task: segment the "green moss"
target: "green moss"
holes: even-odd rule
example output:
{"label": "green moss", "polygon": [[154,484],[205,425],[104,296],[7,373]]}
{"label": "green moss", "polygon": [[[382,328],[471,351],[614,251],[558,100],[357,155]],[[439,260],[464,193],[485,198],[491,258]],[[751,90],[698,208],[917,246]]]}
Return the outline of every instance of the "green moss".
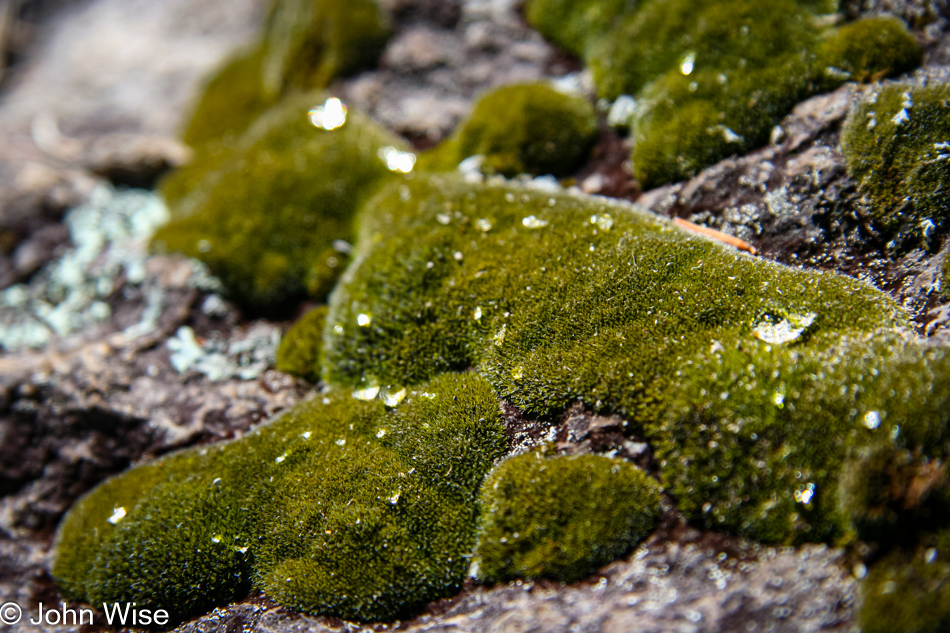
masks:
{"label": "green moss", "polygon": [[227,137],[240,136],[253,120],[274,103],[273,99],[265,96],[262,88],[261,72],[265,51],[264,47],[260,45],[251,50],[239,53],[227,61],[208,82],[183,133],[183,140],[192,147],[200,147],[211,141],[226,142]]}
{"label": "green moss", "polygon": [[373,65],[389,37],[388,19],[375,0],[277,0],[269,16],[264,38],[267,48],[263,63],[262,81],[265,95],[281,95],[293,90],[309,90],[326,87],[335,78]]}
{"label": "green moss", "polygon": [[493,470],[483,486],[481,495],[482,519],[475,559],[479,577],[491,582],[498,582],[514,578],[548,578],[566,581],[580,580],[628,551],[650,531],[659,513],[659,486],[646,474],[628,461],[596,455],[570,456],[549,456],[536,451],[507,459]]}
{"label": "green moss", "polygon": [[942,531],[924,536],[918,546],[909,550],[895,550],[874,564],[860,586],[860,608],[858,623],[863,633],[891,633],[898,630],[904,633],[937,633],[950,628],[950,530]]}
{"label": "green moss", "polygon": [[[905,495],[891,497],[910,484],[899,472],[887,477],[887,466],[870,456],[888,452],[895,466],[906,450],[942,457],[949,424],[945,410],[950,404],[950,356],[945,349],[921,345],[908,336],[887,331],[853,336],[815,336],[806,346],[780,347],[760,341],[721,339],[713,348],[684,364],[682,386],[653,433],[664,485],[678,501],[679,510],[699,524],[764,541],[838,541],[854,538],[856,528],[864,539],[894,532],[900,525],[886,525],[890,517],[877,515],[879,500],[900,505]],[[905,528],[910,525],[911,507],[902,507]]]}
{"label": "green moss", "polygon": [[594,109],[585,99],[560,92],[544,83],[503,86],[483,96],[476,104],[471,114],[456,134],[430,153],[422,156],[419,168],[453,170],[463,159],[476,155],[486,156],[482,169],[487,173],[498,173],[509,177],[522,173],[563,176],[578,168],[583,162],[596,138],[597,124]]}
{"label": "green moss", "polygon": [[938,84],[925,87],[891,84],[868,94],[853,110],[842,133],[841,148],[847,160],[850,173],[859,183],[870,204],[870,213],[876,225],[890,236],[897,245],[929,242],[931,236],[947,229],[950,218],[950,207],[943,193],[950,184],[946,167],[950,146],[945,147],[950,131],[950,85]]}
{"label": "green moss", "polygon": [[313,382],[319,381],[319,373],[321,365],[322,339],[327,310],[326,306],[320,306],[311,310],[295,323],[282,339],[276,355],[276,369]]}
{"label": "green moss", "polygon": [[914,37],[908,33],[905,24],[897,18],[888,16],[862,19],[845,25],[830,32],[823,42],[818,53],[820,59],[825,60],[825,66],[833,66],[848,73],[850,79],[863,83],[875,81],[912,70],[922,63],[922,50]]}
{"label": "green moss", "polygon": [[366,193],[391,174],[377,153],[383,146],[403,146],[399,140],[359,113],[350,112],[343,127],[329,131],[314,127],[307,119],[307,110],[323,99],[315,95],[298,95],[287,99],[261,117],[238,142],[233,152],[202,179],[202,185],[172,208],[175,220],[161,229],[153,238],[153,246],[160,250],[176,251],[202,260],[222,279],[232,297],[248,307],[267,308],[308,291],[317,298],[326,293],[343,267],[342,256],[333,250],[334,240],[351,238],[353,214]]}
{"label": "green moss", "polygon": [[[58,533],[53,573],[68,598],[92,603],[124,601],[168,609],[176,621],[238,596],[254,584],[282,603],[299,610],[362,620],[393,619],[424,603],[454,593],[463,581],[474,542],[478,486],[496,458],[504,453],[506,444],[496,399],[488,385],[474,374],[444,376],[414,393],[397,409],[388,411],[378,402],[359,402],[340,392],[303,404],[241,440],[176,454],[113,478],[92,491],[71,509]],[[116,519],[119,506],[126,514]]]}
{"label": "green moss", "polygon": [[703,167],[734,154],[741,154],[765,143],[773,126],[801,100],[851,79],[865,81],[904,72],[921,63],[920,47],[901,22],[893,18],[871,18],[835,29],[817,16],[838,10],[835,2],[791,0],[687,0],[595,3],[534,0],[527,5],[527,17],[544,34],[582,56],[591,69],[600,95],[612,99],[624,94],[636,95],[640,106],[633,125],[635,141],[633,156],[635,176],[648,188],[690,176]]}
{"label": "green moss", "polygon": [[[898,447],[938,458],[946,431],[950,386],[945,349],[911,343],[890,329],[907,323],[901,311],[883,294],[850,279],[783,268],[690,236],[629,207],[600,200],[528,192],[504,187],[464,185],[449,177],[420,177],[381,192],[361,215],[359,247],[354,262],[332,299],[325,332],[324,376],[329,382],[355,385],[412,384],[443,371],[475,366],[501,395],[532,416],[553,416],[579,401],[592,409],[623,414],[652,441],[663,462],[663,481],[687,517],[700,524],[770,542],[839,541],[854,538],[857,515],[838,506],[840,471],[853,452],[900,427]],[[886,423],[872,433],[862,421],[872,410]]]}

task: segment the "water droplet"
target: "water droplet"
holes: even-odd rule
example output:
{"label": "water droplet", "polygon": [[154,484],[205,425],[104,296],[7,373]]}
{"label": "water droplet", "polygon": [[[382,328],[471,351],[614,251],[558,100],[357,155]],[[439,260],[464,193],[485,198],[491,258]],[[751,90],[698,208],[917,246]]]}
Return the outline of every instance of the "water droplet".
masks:
{"label": "water droplet", "polygon": [[759,323],[753,330],[753,336],[769,344],[784,344],[798,339],[805,330],[814,322],[816,316],[813,312],[804,315],[790,314],[780,322],[773,324],[768,320]]}
{"label": "water droplet", "polygon": [[388,146],[378,150],[378,154],[390,171],[392,171],[406,174],[411,172],[416,162],[416,155],[410,152],[403,152],[392,146]]}
{"label": "water droplet", "polygon": [[198,241],[196,246],[198,251],[202,253],[208,253],[212,249],[212,245],[210,241],[206,239],[202,239]]}
{"label": "water droplet", "polygon": [[522,379],[524,374],[522,366],[518,366],[513,369],[512,374],[513,379],[518,380]]}
{"label": "water droplet", "polygon": [[127,513],[124,507],[115,507],[113,513],[108,519],[108,523],[115,525],[125,517]]}
{"label": "water droplet", "polygon": [[394,407],[401,403],[405,399],[407,392],[404,387],[395,386],[388,386],[382,390],[381,395],[385,405],[389,407]]}
{"label": "water droplet", "polygon": [[807,483],[803,488],[795,491],[794,494],[795,501],[805,505],[809,505],[814,495],[815,485],[812,483]]}
{"label": "water droplet", "polygon": [[476,307],[474,311],[474,315],[473,315],[475,320],[479,320],[481,319],[483,315],[481,307]]}
{"label": "water droplet", "polygon": [[376,398],[380,390],[379,384],[374,381],[370,380],[368,385],[362,389],[358,389],[353,392],[352,397],[361,401],[370,401]]}
{"label": "water droplet", "polygon": [[516,202],[515,201],[515,197],[513,193],[509,192],[505,194],[505,198],[507,202],[512,203]]}
{"label": "water droplet", "polygon": [[686,76],[690,75],[694,69],[696,58],[696,53],[690,50],[683,58],[680,64],[680,70],[683,75]]}
{"label": "water droplet", "polygon": [[421,395],[425,398],[431,400],[435,399],[436,398],[436,394],[431,393],[427,392],[423,392]]}
{"label": "water droplet", "polygon": [[461,262],[462,261],[464,256],[462,252],[461,251],[457,251],[453,253],[453,258],[457,261]]}
{"label": "water droplet", "polygon": [[360,313],[357,317],[357,324],[361,327],[366,327],[370,325],[372,321],[372,316],[368,314],[364,313]]}
{"label": "water droplet", "polygon": [[939,551],[935,548],[930,548],[925,551],[924,559],[926,564],[932,564],[936,559]]}
{"label": "water droplet", "polygon": [[778,390],[773,393],[772,397],[772,401],[775,406],[779,408],[784,408],[784,404],[785,394],[783,390]]}
{"label": "water droplet", "polygon": [[484,232],[488,232],[493,228],[493,224],[491,220],[486,218],[481,218],[476,221],[476,226],[480,231]]}
{"label": "water droplet", "polygon": [[440,213],[435,217],[439,223],[443,225],[448,225],[451,221],[451,215],[447,214]]}
{"label": "water droplet", "polygon": [[502,326],[498,332],[494,335],[493,339],[495,346],[501,346],[504,342],[506,331],[506,324],[502,324]]}
{"label": "water droplet", "polygon": [[333,328],[334,333],[338,335],[342,335],[344,331],[344,328],[339,324],[335,324]]}
{"label": "water droplet", "polygon": [[210,540],[214,543],[219,543],[222,541],[222,537],[218,534],[213,534]]}
{"label": "water droplet", "polygon": [[280,463],[284,462],[287,456],[286,452],[275,459],[275,463]]}
{"label": "water droplet", "polygon": [[880,423],[880,414],[876,411],[868,411],[863,418],[863,423],[868,429],[873,430],[879,427]]}
{"label": "water droplet", "polygon": [[396,505],[398,502],[400,497],[400,493],[398,492],[391,496],[389,500],[392,505]]}
{"label": "water droplet", "polygon": [[542,228],[548,226],[549,222],[546,220],[540,219],[533,215],[528,216],[522,219],[523,226],[530,229],[535,229]]}
{"label": "water droplet", "polygon": [[303,439],[307,439],[308,440],[312,436],[312,432],[311,431],[307,431],[303,433],[302,432],[301,436]]}
{"label": "water droplet", "polygon": [[592,215],[590,218],[590,223],[597,226],[605,232],[610,230],[614,224],[614,220],[610,214],[605,213],[600,215]]}
{"label": "water droplet", "polygon": [[376,436],[376,438],[380,439],[384,437],[387,433],[387,431],[385,428],[381,428],[377,431]]}
{"label": "water droplet", "polygon": [[341,438],[335,441],[336,445],[341,447],[345,445],[346,444],[346,440],[345,438]]}
{"label": "water droplet", "polygon": [[309,120],[315,126],[328,131],[339,128],[346,123],[347,108],[339,98],[330,98],[321,106],[317,106],[311,109],[308,113]]}

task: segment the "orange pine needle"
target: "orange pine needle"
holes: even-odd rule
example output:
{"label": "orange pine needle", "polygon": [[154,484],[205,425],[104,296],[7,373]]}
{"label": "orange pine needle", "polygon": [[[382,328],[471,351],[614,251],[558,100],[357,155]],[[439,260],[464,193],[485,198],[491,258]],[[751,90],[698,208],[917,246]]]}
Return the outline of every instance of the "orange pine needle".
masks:
{"label": "orange pine needle", "polygon": [[719,241],[754,255],[758,255],[758,250],[753,246],[745,241],[717,230],[690,222],[681,218],[674,218],[674,222],[681,228],[694,232],[714,240]]}

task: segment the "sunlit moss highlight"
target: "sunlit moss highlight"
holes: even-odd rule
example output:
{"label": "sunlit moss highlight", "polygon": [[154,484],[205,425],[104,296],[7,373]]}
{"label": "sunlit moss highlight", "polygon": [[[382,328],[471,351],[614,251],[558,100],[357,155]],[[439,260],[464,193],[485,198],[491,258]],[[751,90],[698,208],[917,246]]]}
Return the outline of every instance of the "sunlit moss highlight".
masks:
{"label": "sunlit moss highlight", "polygon": [[322,348],[322,339],[327,310],[326,306],[319,306],[309,311],[294,324],[281,340],[276,357],[276,369],[313,382],[318,382],[321,364]]}
{"label": "sunlit moss highlight", "polygon": [[627,552],[651,530],[660,510],[659,485],[645,473],[628,461],[596,455],[556,456],[537,451],[508,458],[493,470],[483,486],[481,495],[482,523],[474,559],[478,577],[492,583],[517,578],[547,578],[566,581],[580,580]]}
{"label": "sunlit moss highlight", "polygon": [[443,376],[410,396],[399,409],[387,411],[379,401],[363,403],[339,392],[300,405],[241,440],[178,453],[128,471],[100,485],[71,509],[59,530],[53,572],[67,598],[92,603],[123,601],[167,609],[177,621],[237,597],[254,585],[293,609],[360,620],[394,619],[429,601],[457,592],[465,576],[475,542],[476,496],[483,477],[507,448],[497,401],[488,384],[473,374]]}

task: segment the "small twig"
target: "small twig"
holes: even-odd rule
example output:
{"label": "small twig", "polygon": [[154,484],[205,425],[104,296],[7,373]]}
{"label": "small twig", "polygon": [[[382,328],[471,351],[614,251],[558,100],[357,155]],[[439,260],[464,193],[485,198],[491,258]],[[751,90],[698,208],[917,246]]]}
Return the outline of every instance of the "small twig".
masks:
{"label": "small twig", "polygon": [[758,255],[758,250],[753,246],[745,241],[717,230],[690,222],[681,218],[674,218],[674,222],[680,227],[699,234],[714,240],[727,244],[741,250],[748,252],[753,255]]}

